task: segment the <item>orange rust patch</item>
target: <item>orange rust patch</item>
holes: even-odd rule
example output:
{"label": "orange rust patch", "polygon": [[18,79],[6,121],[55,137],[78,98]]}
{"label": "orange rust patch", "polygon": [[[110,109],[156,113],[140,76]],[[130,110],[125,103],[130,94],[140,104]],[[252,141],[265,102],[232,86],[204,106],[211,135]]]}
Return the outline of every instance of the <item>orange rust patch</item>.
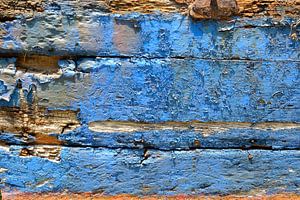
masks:
{"label": "orange rust patch", "polygon": [[238,196],[234,195],[222,196],[202,196],[204,195],[196,196],[181,195],[173,196],[146,196],[140,197],[128,195],[106,196],[101,194],[85,193],[78,193],[80,194],[72,193],[3,193],[3,200],[69,200],[73,199],[80,200],[284,200],[288,199],[295,200],[300,200],[300,195],[298,194],[285,193],[273,195],[267,196],[269,195],[245,196]]}

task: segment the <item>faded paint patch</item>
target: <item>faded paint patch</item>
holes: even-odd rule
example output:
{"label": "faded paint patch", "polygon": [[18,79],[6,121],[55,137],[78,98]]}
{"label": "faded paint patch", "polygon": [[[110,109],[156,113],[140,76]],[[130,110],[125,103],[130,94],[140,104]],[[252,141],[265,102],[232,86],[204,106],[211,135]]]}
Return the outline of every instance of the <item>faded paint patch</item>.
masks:
{"label": "faded paint patch", "polygon": [[101,33],[103,32],[102,27],[100,23],[92,23],[94,22],[90,19],[86,19],[82,22],[78,22],[77,27],[79,35],[79,41],[78,45],[84,50],[89,51],[97,51],[99,47],[100,46],[98,45],[103,46],[103,41],[107,38],[103,38],[103,37]]}
{"label": "faded paint patch", "polygon": [[125,54],[134,53],[131,51],[138,52],[139,52],[141,39],[140,40],[139,33],[139,25],[135,22],[128,21],[124,21],[116,19],[114,26],[113,41],[114,45],[121,54]]}
{"label": "faded paint patch", "polygon": [[181,131],[188,130],[192,130],[196,132],[200,132],[206,137],[214,133],[218,133],[227,131],[231,129],[244,129],[249,128],[259,130],[270,130],[274,131],[278,130],[293,129],[300,128],[300,123],[291,123],[269,122],[253,124],[254,123],[240,122],[175,122],[153,123],[148,123],[117,121],[97,121],[95,122],[89,122],[89,129],[96,132],[109,133],[121,132],[125,133],[129,133],[141,131],[151,131],[158,130],[156,131],[168,130]]}

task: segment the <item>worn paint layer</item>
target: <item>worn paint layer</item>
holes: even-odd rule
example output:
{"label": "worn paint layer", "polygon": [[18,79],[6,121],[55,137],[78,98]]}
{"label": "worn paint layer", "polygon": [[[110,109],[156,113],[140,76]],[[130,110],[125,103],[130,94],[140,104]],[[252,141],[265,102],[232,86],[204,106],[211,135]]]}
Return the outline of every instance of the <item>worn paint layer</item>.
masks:
{"label": "worn paint layer", "polygon": [[[154,195],[225,195],[229,194],[247,196],[277,194],[288,192],[296,194],[284,197],[299,198],[300,140],[299,86],[300,40],[299,4],[297,0],[216,0],[212,1],[176,0],[107,1],[83,0],[23,1],[1,0],[0,5],[0,68],[0,186],[6,194],[40,198],[42,193],[70,194],[79,193],[74,199],[87,196],[128,194],[141,196]],[[210,1],[211,5],[198,4]],[[210,18],[227,19],[217,21]]]}
{"label": "worn paint layer", "polygon": [[238,18],[230,21],[217,21],[211,20],[195,21],[178,14],[167,15],[159,14],[152,15],[130,14],[126,15],[104,14],[93,12],[80,17],[62,15],[57,11],[53,11],[46,15],[38,14],[31,19],[20,19],[0,24],[0,54],[10,53],[21,54],[31,53],[51,55],[104,56],[156,57],[178,57],[183,58],[187,57],[213,59],[280,60],[288,60],[299,61],[300,50],[299,32],[298,26],[294,27],[298,18],[287,18],[275,19],[266,17],[257,19]]}
{"label": "worn paint layer", "polygon": [[[77,62],[77,70],[82,76],[75,82],[64,81],[64,84],[54,81],[48,84],[48,89],[41,90],[36,93],[40,98],[48,100],[46,105],[50,107],[68,107],[81,110],[80,117],[85,122],[112,120],[121,121],[143,121],[150,122],[173,121],[191,121],[195,120],[204,121],[253,122],[275,121],[288,122],[299,122],[299,62],[268,62],[234,61],[230,60],[224,61],[218,61],[195,59],[154,59],[98,58],[96,59],[82,59]],[[67,96],[62,92],[67,91]]]}
{"label": "worn paint layer", "polygon": [[24,192],[60,192],[64,191],[75,192],[94,192],[113,195],[115,194],[154,195],[199,194],[246,194],[244,195],[289,192],[299,193],[299,178],[297,174],[300,169],[300,151],[276,151],[254,150],[245,151],[235,150],[205,150],[183,151],[165,151],[149,150],[145,152],[141,150],[94,148],[73,148],[61,147],[60,162],[54,162],[48,159],[34,156],[20,157],[21,146],[12,146],[7,150],[1,150],[0,167],[8,170],[0,174],[2,187],[7,191],[16,190]]}
{"label": "worn paint layer", "polygon": [[[62,144],[66,146],[85,146],[115,148],[131,148],[138,149],[151,148],[163,150],[202,149],[222,149],[226,148],[255,149],[300,149],[300,125],[295,123],[261,123],[257,124],[243,123],[222,123],[218,122],[212,123],[188,122],[170,122],[155,124],[132,122],[103,121],[105,122],[92,122],[88,125],[82,125],[74,130],[74,124],[65,125],[64,128],[59,127],[61,122],[53,123],[53,127],[42,126],[38,127],[34,125],[25,132],[21,131],[14,133],[8,131],[4,132],[0,135],[0,141],[9,144]],[[58,129],[62,132],[47,134],[54,128]],[[1,124],[1,128],[6,128],[14,126],[9,124],[5,125]],[[29,134],[27,132],[35,128],[36,133]],[[42,132],[44,128],[46,132]]]}
{"label": "worn paint layer", "polygon": [[[71,60],[60,61],[62,74],[58,75],[50,75],[51,79],[41,82],[34,81],[38,78],[44,78],[37,73],[26,73],[19,76],[1,74],[2,78],[3,95],[8,99],[7,94],[13,95],[19,79],[27,84],[26,91],[32,83],[36,86],[36,92],[37,104],[53,109],[63,109],[80,110],[79,114],[83,123],[111,120],[122,121],[143,121],[150,122],[173,121],[194,121],[192,120],[219,122],[223,121],[232,122],[248,122],[253,123],[269,121],[294,122],[299,122],[299,62],[238,61],[228,60],[219,61],[196,59],[177,59],[111,58],[85,58],[75,62]],[[2,106],[12,105],[19,106],[18,100],[14,103],[13,99],[7,103],[4,99],[0,102]],[[10,69],[11,64],[4,66],[3,71]],[[19,74],[18,70],[13,74]]]}

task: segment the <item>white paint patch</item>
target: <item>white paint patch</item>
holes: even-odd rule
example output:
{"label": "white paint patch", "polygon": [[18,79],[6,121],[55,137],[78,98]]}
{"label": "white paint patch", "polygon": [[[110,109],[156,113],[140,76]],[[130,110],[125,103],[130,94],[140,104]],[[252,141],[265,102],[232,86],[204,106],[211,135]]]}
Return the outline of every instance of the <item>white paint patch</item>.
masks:
{"label": "white paint patch", "polygon": [[0,173],[4,173],[5,172],[9,170],[5,168],[4,168],[0,168]]}

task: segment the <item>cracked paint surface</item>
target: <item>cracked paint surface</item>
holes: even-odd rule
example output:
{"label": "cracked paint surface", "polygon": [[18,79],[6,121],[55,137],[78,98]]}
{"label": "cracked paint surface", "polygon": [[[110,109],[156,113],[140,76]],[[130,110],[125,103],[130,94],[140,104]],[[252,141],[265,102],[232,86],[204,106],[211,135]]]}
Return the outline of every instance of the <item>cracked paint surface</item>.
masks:
{"label": "cracked paint surface", "polygon": [[[143,150],[95,148],[73,148],[61,147],[60,162],[55,162],[39,157],[18,157],[22,147],[18,146],[11,146],[9,151],[1,151],[0,167],[8,170],[0,174],[5,190],[16,189],[25,192],[46,192],[53,191],[60,192],[64,191],[75,192],[99,192],[105,194],[116,194],[129,193],[135,195],[171,195],[183,193],[188,194],[219,194],[244,193],[251,194],[252,190],[256,195],[259,191],[264,194],[275,192],[299,192],[297,173],[299,169],[299,151],[277,151],[271,152],[263,150],[251,150],[247,152],[238,150],[206,150],[184,151],[167,151],[147,150],[148,155],[145,160]],[[254,157],[250,160],[248,159],[250,153]]]}
{"label": "cracked paint surface", "polygon": [[[53,199],[62,197],[78,199],[87,198],[97,199],[98,195],[115,198],[128,194],[137,197],[170,197],[182,194],[189,196],[206,195],[228,195],[229,199],[240,195],[244,197],[267,195],[298,199],[299,194],[300,128],[299,100],[300,96],[299,5],[297,1],[257,0],[239,0],[233,1],[217,0],[217,10],[203,20],[193,20],[189,14],[197,2],[193,0],[97,1],[92,0],[16,1],[0,1],[0,186],[6,198],[46,198],[53,193]],[[216,15],[227,20],[212,20]],[[208,5],[211,10],[216,5]]]}

